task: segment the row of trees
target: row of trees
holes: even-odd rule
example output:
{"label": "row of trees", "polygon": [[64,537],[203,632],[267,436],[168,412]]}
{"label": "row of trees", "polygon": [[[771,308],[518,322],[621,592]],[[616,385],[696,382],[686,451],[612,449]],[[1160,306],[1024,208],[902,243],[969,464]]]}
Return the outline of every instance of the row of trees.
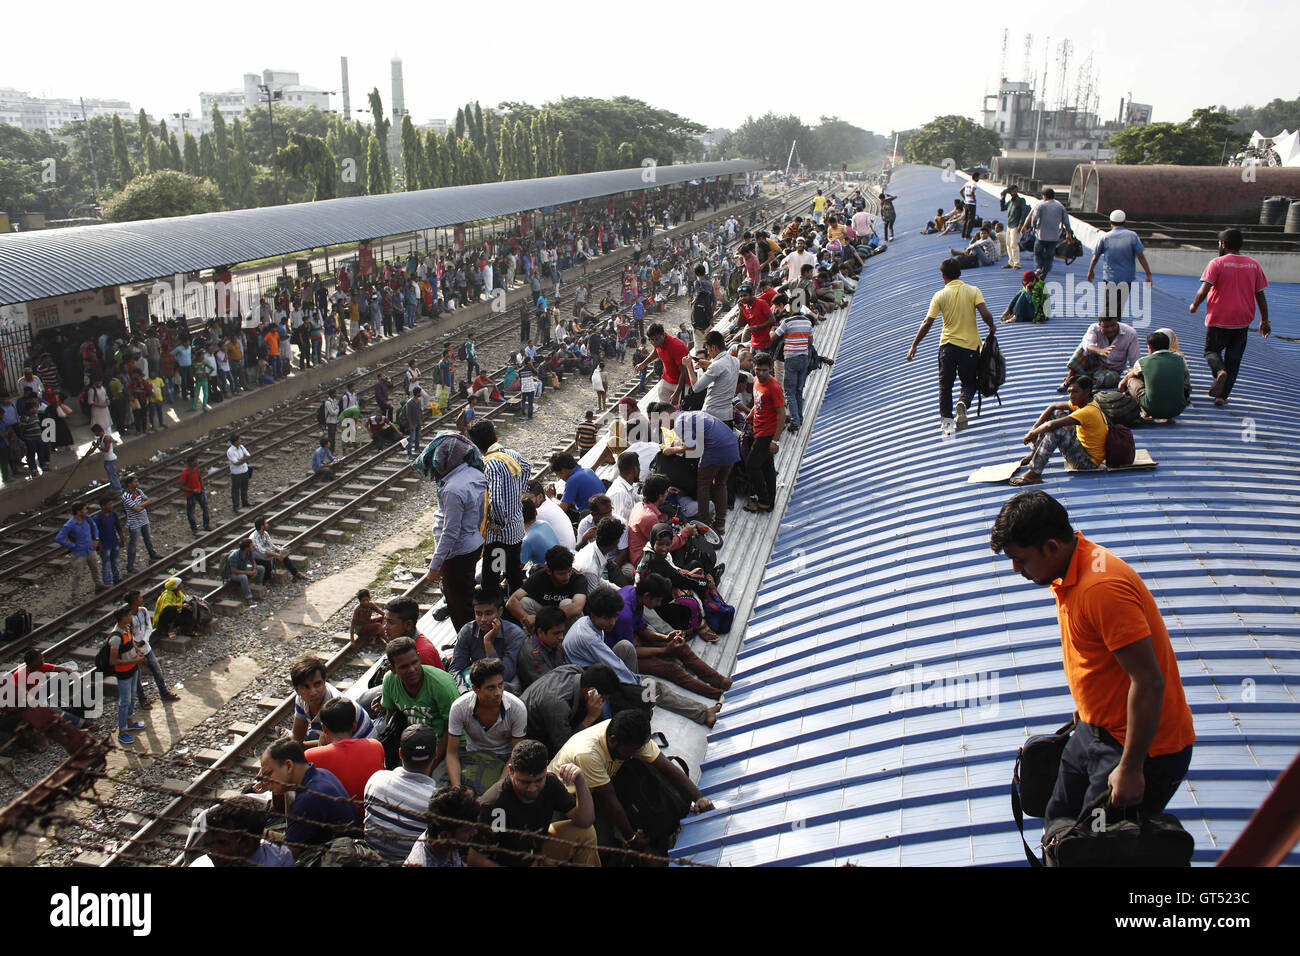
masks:
{"label": "row of trees", "polygon": [[757,118],[750,116],[738,129],[723,137],[719,145],[723,155],[751,157],[777,168],[784,168],[789,160],[792,141],[798,143],[798,159],[811,168],[834,168],[880,157],[888,151],[887,138],[853,125],[835,116],[821,116],[817,126],[810,127],[795,115],[779,116],[769,112]]}
{"label": "row of trees", "polygon": [[[313,109],[259,106],[228,122],[214,109],[210,131],[201,134],[170,128],[165,120],[152,125],[142,109],[136,122],[101,116],[63,129],[57,137],[0,125],[0,207],[15,215],[34,209],[64,214],[102,202],[106,219],[124,220],[211,210],[213,194],[197,184],[202,180],[214,187],[218,210],[546,176],[635,166],[650,158],[660,164],[704,158],[697,137],[706,127],[626,96],[608,100],[572,97],[540,107],[514,101],[484,110],[477,101],[460,108],[446,137],[414,126],[409,116],[387,118],[378,89],[369,94],[370,124]],[[174,173],[197,181],[188,186],[191,205],[177,204],[187,193],[182,181],[162,173]],[[52,158],[58,175],[43,178],[46,157]],[[97,190],[93,181],[91,152],[100,176]]]}

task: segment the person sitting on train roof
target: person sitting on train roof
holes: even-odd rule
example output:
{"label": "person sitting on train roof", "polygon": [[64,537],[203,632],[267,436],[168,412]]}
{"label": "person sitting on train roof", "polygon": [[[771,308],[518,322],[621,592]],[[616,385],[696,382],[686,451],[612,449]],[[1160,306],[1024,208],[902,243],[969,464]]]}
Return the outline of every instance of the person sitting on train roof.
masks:
{"label": "person sitting on train roof", "polygon": [[1093,397],[1093,381],[1087,376],[1078,376],[1069,383],[1069,402],[1049,405],[1023,439],[1024,444],[1033,443],[1033,450],[1020,461],[1019,466],[1029,465],[1029,470],[1024,476],[1012,477],[1010,483],[1015,486],[1041,483],[1043,471],[1053,452],[1059,449],[1068,462],[1077,470],[1096,470],[1104,460],[1108,427],[1105,415]]}
{"label": "person sitting on train roof", "polygon": [[1122,375],[1140,359],[1139,339],[1135,329],[1115,316],[1104,313],[1085,333],[1078,347],[1067,364],[1065,379],[1057,391],[1066,392],[1070,381],[1074,376],[1087,375],[1092,379],[1095,388],[1102,389],[1116,388]]}

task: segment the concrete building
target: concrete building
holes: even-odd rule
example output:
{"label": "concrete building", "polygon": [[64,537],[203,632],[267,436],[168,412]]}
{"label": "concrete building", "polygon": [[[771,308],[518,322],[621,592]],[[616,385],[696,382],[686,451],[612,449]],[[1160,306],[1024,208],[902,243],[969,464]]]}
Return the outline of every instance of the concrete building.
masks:
{"label": "concrete building", "polygon": [[197,133],[211,131],[213,109],[216,108],[227,122],[266,101],[258,86],[265,85],[274,91],[280,91],[281,95],[275,102],[280,105],[304,109],[315,107],[325,110],[330,110],[330,92],[301,84],[299,73],[290,71],[264,70],[261,74],[251,73],[243,74],[243,87],[220,92],[200,92],[200,114]]}
{"label": "concrete building", "polygon": [[1073,107],[1048,109],[1043,101],[1038,99],[1030,81],[1009,81],[1005,77],[1000,80],[998,92],[985,95],[983,110],[983,126],[1001,134],[1005,156],[1033,155],[1036,137],[1040,156],[1089,160],[1109,160],[1113,154],[1107,147],[1111,134],[1135,122],[1149,121],[1150,107],[1134,112],[1128,122],[1102,121],[1096,113]]}
{"label": "concrete building", "polygon": [[[29,132],[41,130],[54,133],[68,124],[83,119],[81,100],[38,97],[13,88],[0,88],[0,123],[19,127]],[[129,103],[125,100],[85,99],[85,117],[120,115],[125,119],[131,119],[135,115]]]}

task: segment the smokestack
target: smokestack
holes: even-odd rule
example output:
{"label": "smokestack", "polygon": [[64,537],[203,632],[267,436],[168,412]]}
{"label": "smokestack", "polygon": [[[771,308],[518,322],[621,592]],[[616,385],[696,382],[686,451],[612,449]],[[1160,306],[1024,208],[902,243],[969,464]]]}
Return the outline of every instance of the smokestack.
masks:
{"label": "smokestack", "polygon": [[348,73],[348,61],[346,56],[340,56],[342,86],[341,84],[343,117],[345,122],[350,122],[350,97]]}
{"label": "smokestack", "polygon": [[393,130],[399,131],[402,124],[402,118],[405,114],[402,63],[400,57],[395,56],[391,62],[392,104]]}

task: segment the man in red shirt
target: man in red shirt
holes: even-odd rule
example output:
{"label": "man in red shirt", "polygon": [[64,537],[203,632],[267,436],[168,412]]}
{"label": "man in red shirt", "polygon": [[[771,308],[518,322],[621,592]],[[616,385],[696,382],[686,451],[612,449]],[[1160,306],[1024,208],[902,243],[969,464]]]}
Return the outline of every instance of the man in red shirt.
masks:
{"label": "man in red shirt", "polygon": [[1272,333],[1264,290],[1268,283],[1257,260],[1239,254],[1244,239],[1239,229],[1227,229],[1219,234],[1219,256],[1209,263],[1201,278],[1201,285],[1188,309],[1193,315],[1208,294],[1205,357],[1215,379],[1208,391],[1216,406],[1224,406],[1236,380],[1257,306],[1261,317],[1260,331],[1265,339]]}
{"label": "man in red shirt", "polygon": [[771,350],[771,329],[776,323],[776,319],[772,316],[770,300],[755,296],[751,285],[747,283],[741,285],[738,291],[741,318],[749,328],[751,347],[755,352],[767,352]]}
{"label": "man in red shirt", "polygon": [[751,414],[755,437],[746,465],[746,472],[752,491],[751,499],[744,509],[749,512],[769,512],[774,509],[776,488],[776,474],[774,457],[780,447],[775,439],[785,426],[786,409],[782,386],[772,375],[772,359],[767,352],[758,352],[754,360],[755,375],[754,402]]}
{"label": "man in red shirt", "polygon": [[198,455],[192,455],[186,458],[186,466],[180,474],[179,483],[186,495],[186,509],[188,521],[195,537],[199,534],[195,513],[196,506],[201,508],[203,519],[203,531],[210,531],[210,513],[202,478],[198,465]]}
{"label": "man in red shirt", "polygon": [[356,806],[360,821],[365,787],[371,775],[385,768],[385,747],[379,740],[366,738],[358,739],[352,736],[357,720],[357,705],[350,699],[341,695],[326,702],[321,711],[321,746],[305,749],[307,761],[317,767],[328,770],[338,778]]}
{"label": "man in red shirt", "polygon": [[421,664],[445,670],[444,664],[437,649],[431,640],[418,632],[417,623],[421,615],[419,605],[413,598],[399,597],[388,602],[383,617],[383,638],[386,644],[400,637],[409,637],[414,641]]}
{"label": "man in red shirt", "polygon": [[[653,400],[677,406],[683,382],[694,383],[694,370],[689,358],[689,348],[679,337],[667,335],[662,324],[655,322],[647,329],[647,336],[654,347],[654,352],[663,364],[664,371],[663,376],[656,389]],[[634,370],[638,371],[651,363],[652,357],[648,356]]]}

